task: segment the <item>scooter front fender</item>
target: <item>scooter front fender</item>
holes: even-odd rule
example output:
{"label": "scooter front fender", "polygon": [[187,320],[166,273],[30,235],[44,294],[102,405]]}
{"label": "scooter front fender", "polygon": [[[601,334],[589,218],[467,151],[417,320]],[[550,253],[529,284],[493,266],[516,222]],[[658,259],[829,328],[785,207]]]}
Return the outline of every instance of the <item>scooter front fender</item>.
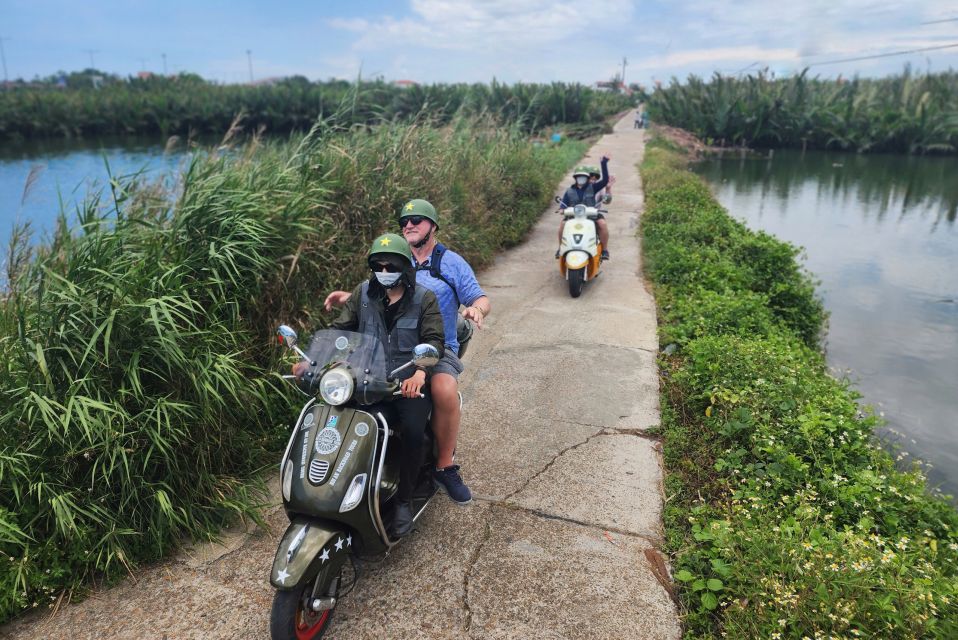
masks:
{"label": "scooter front fender", "polygon": [[348,558],[352,545],[352,536],[336,523],[302,517],[295,517],[287,528],[281,540],[275,555],[270,577],[271,584],[278,590],[292,590],[311,580],[322,573],[322,580],[327,581],[337,576],[340,569]]}
{"label": "scooter front fender", "polygon": [[580,250],[574,250],[567,252],[564,259],[567,269],[578,269],[584,267],[589,261],[591,257],[586,251]]}

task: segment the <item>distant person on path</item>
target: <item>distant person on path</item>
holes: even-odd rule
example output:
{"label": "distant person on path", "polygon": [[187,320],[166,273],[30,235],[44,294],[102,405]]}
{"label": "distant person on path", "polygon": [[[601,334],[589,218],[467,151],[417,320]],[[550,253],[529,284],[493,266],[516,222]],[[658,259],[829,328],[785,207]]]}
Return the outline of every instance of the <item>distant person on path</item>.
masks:
{"label": "distant person on path", "polygon": [[[597,207],[596,194],[606,187],[609,183],[608,164],[610,157],[604,154],[600,161],[602,178],[595,182],[590,182],[590,175],[587,168],[579,166],[573,174],[574,182],[566,191],[562,199],[562,205],[567,208],[580,204],[590,207]],[[601,260],[609,260],[608,241],[608,229],[603,213],[596,213],[596,224],[600,241],[602,245]],[[559,247],[556,251],[555,258],[560,258],[562,235],[565,221],[561,219],[559,227],[558,236]]]}
{"label": "distant person on path", "polygon": [[640,108],[635,111],[634,128],[642,128],[643,124],[643,113]]}

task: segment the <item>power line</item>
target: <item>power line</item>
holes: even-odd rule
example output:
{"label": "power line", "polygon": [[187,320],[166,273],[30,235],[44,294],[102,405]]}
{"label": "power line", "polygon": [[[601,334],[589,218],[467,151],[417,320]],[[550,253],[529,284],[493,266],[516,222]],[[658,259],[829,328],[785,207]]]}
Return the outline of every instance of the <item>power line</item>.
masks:
{"label": "power line", "polygon": [[0,37],[0,60],[2,60],[2,63],[4,78],[5,85],[8,81],[7,69],[4,49],[3,48],[3,41],[12,39],[8,37]]}
{"label": "power line", "polygon": [[94,53],[95,54],[101,52],[98,50],[88,49],[84,49],[83,51],[89,54],[90,58],[91,69],[95,69]]}
{"label": "power line", "polygon": [[958,21],[958,18],[948,18],[950,19],[945,19],[929,21],[918,23],[922,25],[930,24],[934,24]]}
{"label": "power line", "polygon": [[832,60],[820,62],[810,63],[805,66],[809,67],[818,66],[848,62],[852,62],[873,59],[896,56],[935,50],[939,50],[958,47],[958,43],[907,50],[888,53],[857,57]]}

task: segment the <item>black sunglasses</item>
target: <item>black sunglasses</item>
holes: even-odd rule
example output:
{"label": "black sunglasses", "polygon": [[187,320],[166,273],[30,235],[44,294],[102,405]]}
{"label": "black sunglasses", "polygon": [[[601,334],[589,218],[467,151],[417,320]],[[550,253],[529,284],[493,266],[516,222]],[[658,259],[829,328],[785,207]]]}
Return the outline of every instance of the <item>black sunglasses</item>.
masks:
{"label": "black sunglasses", "polygon": [[427,218],[423,216],[408,216],[400,219],[399,224],[401,230],[409,223],[413,225],[417,225]]}
{"label": "black sunglasses", "polygon": [[372,271],[376,272],[380,272],[384,270],[390,273],[397,273],[402,270],[398,267],[389,263],[373,263],[371,266]]}

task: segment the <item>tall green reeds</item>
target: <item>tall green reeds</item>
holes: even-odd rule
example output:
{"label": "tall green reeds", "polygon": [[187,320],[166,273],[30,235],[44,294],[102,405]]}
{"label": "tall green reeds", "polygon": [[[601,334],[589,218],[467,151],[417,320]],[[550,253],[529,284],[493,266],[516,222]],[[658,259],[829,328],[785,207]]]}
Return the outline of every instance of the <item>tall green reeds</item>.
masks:
{"label": "tall green reeds", "polygon": [[668,87],[655,91],[647,102],[653,120],[685,129],[715,145],[743,145],[762,148],[799,148],[923,154],[934,153],[955,153],[958,148],[958,72],[914,74],[907,67],[902,74],[882,79],[825,80],[809,77],[806,71],[788,78],[777,78],[765,72],[740,78],[715,74],[708,83],[692,75],[683,85],[674,79]]}
{"label": "tall green reeds", "polygon": [[458,115],[486,115],[508,125],[518,125],[528,132],[559,123],[593,123],[630,107],[631,99],[621,94],[598,92],[578,84],[462,84],[415,85],[404,88],[380,81],[351,83],[340,81],[313,83],[303,78],[291,78],[268,86],[214,85],[193,76],[174,77],[110,82],[96,90],[92,86],[66,89],[48,85],[16,86],[0,93],[0,140],[104,135],[109,134],[187,135],[221,134],[239,113],[246,114],[244,123],[249,131],[263,130],[271,134],[284,134],[293,131],[305,132],[319,116],[327,116],[347,103],[350,109],[339,117],[351,124],[372,124],[385,121],[409,121],[426,112],[435,121],[447,123]]}
{"label": "tall green reeds", "polygon": [[28,608],[49,606],[62,593],[125,574],[135,563],[163,555],[185,537],[211,537],[226,520],[238,516],[258,518],[258,471],[275,462],[294,403],[278,378],[280,354],[269,339],[276,322],[289,321],[308,331],[325,323],[320,304],[326,290],[351,287],[365,274],[363,254],[374,235],[395,227],[394,214],[409,197],[426,197],[436,204],[443,221],[442,236],[477,267],[520,239],[545,206],[560,175],[584,150],[580,143],[536,148],[515,131],[460,118],[441,128],[426,122],[349,131],[322,124],[292,142],[254,142],[244,148],[195,158],[173,195],[146,184],[114,182],[109,197],[87,201],[73,229],[62,219],[51,242],[36,249],[36,255],[14,254],[0,317],[0,621]]}

